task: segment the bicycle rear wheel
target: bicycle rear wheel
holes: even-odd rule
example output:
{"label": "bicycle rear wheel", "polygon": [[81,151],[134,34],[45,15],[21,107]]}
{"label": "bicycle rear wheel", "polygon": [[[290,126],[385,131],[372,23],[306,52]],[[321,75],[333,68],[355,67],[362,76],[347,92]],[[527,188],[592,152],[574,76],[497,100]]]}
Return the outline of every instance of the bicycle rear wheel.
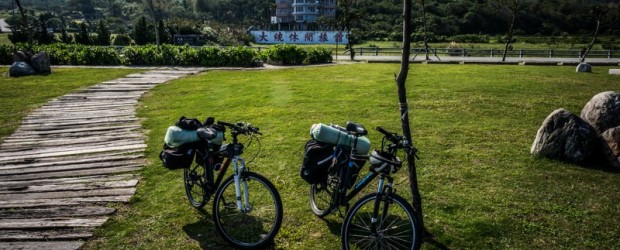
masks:
{"label": "bicycle rear wheel", "polygon": [[[373,193],[362,197],[359,201],[354,204],[345,217],[341,231],[342,249],[419,249],[421,240],[420,236],[421,229],[417,220],[417,216],[414,210],[408,202],[396,194],[392,194],[392,198],[382,199],[377,201],[377,194]],[[371,223],[373,215],[373,210],[376,202],[379,202],[378,213],[376,216],[376,230],[371,230]]]}
{"label": "bicycle rear wheel", "polygon": [[225,241],[238,248],[260,248],[270,244],[278,232],[282,223],[283,213],[282,203],[278,192],[271,182],[264,177],[256,173],[250,172],[243,172],[240,179],[241,202],[245,204],[246,200],[243,192],[248,192],[249,206],[244,205],[242,209],[238,209],[234,181],[234,176],[228,177],[218,189],[214,198],[213,207],[213,213],[214,221],[217,231]]}
{"label": "bicycle rear wheel", "polygon": [[309,192],[310,200],[310,206],[314,214],[321,218],[327,216],[330,212],[333,205],[333,198],[332,198],[335,193],[331,189],[328,184],[322,183],[317,184],[312,184],[310,188],[310,194]]}
{"label": "bicycle rear wheel", "polygon": [[184,183],[186,194],[191,205],[197,208],[202,208],[208,202],[209,198],[209,193],[207,189],[208,177],[208,172],[202,164],[194,164],[196,165],[184,169]]}

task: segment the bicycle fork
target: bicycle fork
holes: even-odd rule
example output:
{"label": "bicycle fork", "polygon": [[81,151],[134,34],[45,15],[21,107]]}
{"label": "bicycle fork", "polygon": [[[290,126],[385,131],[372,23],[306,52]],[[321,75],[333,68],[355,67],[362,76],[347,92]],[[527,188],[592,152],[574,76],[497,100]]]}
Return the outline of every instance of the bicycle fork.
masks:
{"label": "bicycle fork", "polygon": [[[389,198],[392,191],[392,183],[390,179],[386,188],[384,188],[384,183],[385,181],[383,176],[379,180],[378,187],[376,195],[375,202],[371,219],[371,232],[374,237],[379,237],[379,238],[383,237],[383,231],[378,231],[377,229],[380,223],[384,223],[384,222],[387,217],[389,206],[391,202],[390,198]],[[381,214],[378,213],[381,208],[381,203],[384,203]],[[379,222],[379,216],[381,216],[380,220]]]}
{"label": "bicycle fork", "polygon": [[247,181],[242,176],[242,174],[245,170],[245,160],[241,158],[235,156],[233,159],[234,173],[234,180],[236,199],[236,203],[237,209],[243,213],[251,212],[252,207],[250,203],[248,189]]}

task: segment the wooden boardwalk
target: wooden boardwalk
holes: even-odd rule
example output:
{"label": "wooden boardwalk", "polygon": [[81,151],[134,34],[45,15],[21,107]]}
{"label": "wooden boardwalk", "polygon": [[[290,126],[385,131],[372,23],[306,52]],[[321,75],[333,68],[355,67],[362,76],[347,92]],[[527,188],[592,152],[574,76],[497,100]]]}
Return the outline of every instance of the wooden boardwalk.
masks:
{"label": "wooden boardwalk", "polygon": [[167,69],[151,71],[101,83],[84,90],[60,97],[35,110],[23,120],[19,128],[0,145],[0,249],[79,249],[91,235],[96,227],[103,224],[116,210],[105,205],[111,202],[128,202],[135,192],[138,179],[136,171],[141,169],[145,163],[144,152],[146,146],[140,124],[135,114],[135,107],[140,96],[157,84],[188,75],[198,73],[200,69]]}

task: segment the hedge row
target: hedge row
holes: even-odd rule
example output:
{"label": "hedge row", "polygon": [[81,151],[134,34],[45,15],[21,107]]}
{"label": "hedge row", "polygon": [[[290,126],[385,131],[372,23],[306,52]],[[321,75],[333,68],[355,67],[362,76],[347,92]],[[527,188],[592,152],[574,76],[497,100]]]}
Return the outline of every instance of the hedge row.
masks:
{"label": "hedge row", "polygon": [[66,44],[59,43],[50,45],[36,45],[29,49],[22,45],[12,46],[0,45],[0,64],[12,64],[12,50],[46,51],[49,53],[52,65],[116,65],[171,66],[234,67],[252,67],[258,65],[262,61],[273,61],[288,65],[311,64],[327,63],[332,62],[332,51],[325,48],[314,48],[306,49],[292,45],[277,45],[260,52],[254,50],[247,47],[230,47],[226,48],[212,47],[199,47],[164,45],[158,47],[153,45],[137,46],[129,46],[119,50],[113,47]]}

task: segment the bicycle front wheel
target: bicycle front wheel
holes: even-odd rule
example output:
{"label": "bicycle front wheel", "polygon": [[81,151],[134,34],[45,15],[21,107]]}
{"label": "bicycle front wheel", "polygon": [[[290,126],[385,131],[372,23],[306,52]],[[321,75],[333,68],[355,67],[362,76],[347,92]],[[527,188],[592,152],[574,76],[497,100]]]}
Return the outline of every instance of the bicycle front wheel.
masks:
{"label": "bicycle front wheel", "polygon": [[184,169],[184,183],[186,194],[191,205],[197,208],[202,208],[208,201],[210,194],[207,189],[208,177],[208,173],[204,166],[197,164]]}
{"label": "bicycle front wheel", "polygon": [[[346,215],[341,231],[342,249],[419,249],[421,241],[420,236],[421,230],[414,210],[408,202],[403,198],[395,194],[390,198],[385,198],[377,201],[377,194],[373,193],[363,197],[357,202],[353,206]],[[376,202],[379,202],[378,213],[373,217]],[[374,231],[371,221],[376,220]]]}
{"label": "bicycle front wheel", "polygon": [[240,201],[242,206],[238,208],[238,200],[236,196],[234,176],[231,176],[225,180],[216,193],[213,204],[213,215],[216,228],[225,241],[238,248],[260,248],[270,244],[278,232],[282,223],[283,211],[281,199],[279,194],[273,184],[264,177],[256,173],[250,172],[245,172],[241,174],[239,185],[241,193]]}

